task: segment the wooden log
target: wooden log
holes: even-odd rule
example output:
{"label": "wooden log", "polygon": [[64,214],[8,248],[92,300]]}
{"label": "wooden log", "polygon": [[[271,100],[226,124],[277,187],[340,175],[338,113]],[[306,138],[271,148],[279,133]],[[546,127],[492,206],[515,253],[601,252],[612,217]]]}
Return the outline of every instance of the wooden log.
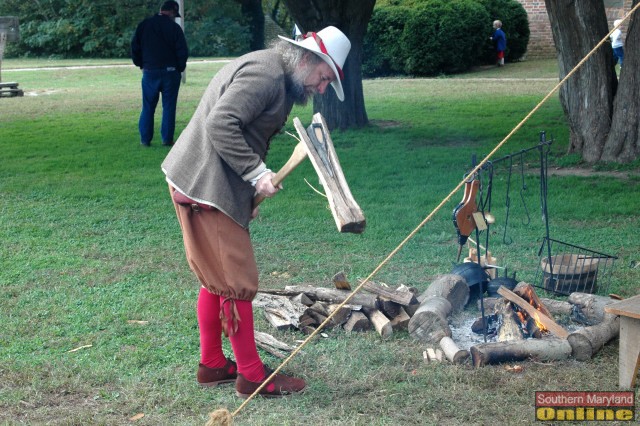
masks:
{"label": "wooden log", "polygon": [[254,333],[254,338],[257,346],[263,349],[273,355],[279,358],[285,358],[286,354],[282,351],[290,352],[296,348],[278,340],[270,334],[262,332],[256,331]]}
{"label": "wooden log", "polygon": [[409,321],[411,317],[407,314],[404,308],[400,308],[400,311],[398,315],[391,319],[391,323],[393,330],[407,330]]}
{"label": "wooden log", "polygon": [[452,309],[450,302],[445,298],[436,296],[424,300],[409,322],[408,326],[408,330],[411,336],[415,339],[429,343],[438,343],[443,337],[452,335],[451,331],[448,324],[447,317],[450,313]]}
{"label": "wooden log", "polygon": [[339,232],[363,233],[366,225],[364,214],[353,197],[345,178],[330,135],[328,127],[321,113],[316,113],[312,120],[313,124],[307,129],[303,127],[299,119],[295,116],[293,123],[301,139],[305,144],[308,156],[320,180],[328,200],[330,209]]}
{"label": "wooden log", "polygon": [[449,337],[444,337],[440,340],[439,344],[445,356],[451,363],[456,364],[461,364],[469,358],[469,352],[465,350],[460,349],[457,345],[454,340]]}
{"label": "wooden log", "polygon": [[378,300],[379,305],[379,309],[389,318],[393,318],[399,315],[402,305],[388,299],[386,297],[380,296]]}
{"label": "wooden log", "polygon": [[295,296],[291,297],[290,300],[294,303],[303,304],[301,305],[309,306],[313,305],[314,302],[305,294],[304,293],[300,293]]}
{"label": "wooden log", "polygon": [[435,349],[430,347],[426,349],[426,350],[429,361],[430,362],[438,362],[438,361],[435,350]]}
{"label": "wooden log", "polygon": [[539,298],[542,302],[547,308],[551,314],[556,315],[571,315],[573,309],[573,305],[571,303],[564,301],[546,298]]}
{"label": "wooden log", "polygon": [[[322,314],[314,310],[310,309],[305,313],[309,316],[313,318],[318,325],[322,324],[327,318],[328,316]],[[327,329],[331,326],[328,322],[326,325]]]}
{"label": "wooden log", "polygon": [[334,313],[337,309],[339,311],[333,315],[331,322],[332,326],[338,326],[342,325],[347,322],[347,321],[351,315],[352,311],[349,307],[345,306],[339,309],[337,308],[341,305],[336,304],[332,304],[327,306],[327,310],[330,315]]}
{"label": "wooden log", "polygon": [[523,340],[524,336],[521,328],[520,321],[513,310],[511,302],[503,300],[503,302],[496,306],[496,314],[500,315],[500,326],[498,327],[497,340],[501,342],[517,340]]}
{"label": "wooden log", "polygon": [[288,330],[293,327],[298,328],[299,326],[299,321],[295,327],[290,318],[287,318],[281,315],[281,311],[273,310],[270,308],[264,308],[263,310],[266,320],[270,323],[272,327],[278,330]]}
{"label": "wooden log", "polygon": [[413,295],[417,297],[418,291],[415,287],[409,287],[403,284],[400,284],[396,289],[397,292],[409,292],[413,294]]}
{"label": "wooden log", "polygon": [[469,287],[463,277],[453,274],[446,274],[439,277],[432,282],[423,294],[424,298],[435,296],[445,297],[451,304],[454,311],[460,311],[465,307],[469,300],[470,294]]}
{"label": "wooden log", "polygon": [[333,278],[332,280],[336,289],[349,290],[351,290],[351,287],[349,283],[346,278],[346,276],[344,272],[338,272]]}
{"label": "wooden log", "polygon": [[300,294],[300,291],[294,291],[282,289],[259,288],[257,292],[257,294],[267,294],[271,295],[284,296],[292,298]]}
{"label": "wooden log", "polygon": [[527,301],[546,316],[550,318],[553,318],[552,314],[549,311],[544,305],[536,293],[532,285],[525,282],[519,282],[513,290],[513,292],[522,298]]}
{"label": "wooden log", "polygon": [[575,292],[568,296],[568,302],[576,306],[576,308],[573,312],[572,319],[583,324],[592,325],[602,322],[605,318],[605,311],[604,307],[609,304],[616,302],[616,300],[608,297],[585,293]]}
{"label": "wooden log", "polygon": [[418,290],[414,287],[409,287],[403,284],[396,288],[396,293],[411,293],[413,297],[412,297],[410,305],[403,305],[403,308],[409,317],[413,316],[413,315],[418,308],[420,303],[417,298],[418,294]]}
{"label": "wooden log", "polygon": [[[327,308],[326,305],[321,302],[314,302],[308,309],[316,312],[326,317],[330,316]],[[304,312],[309,312],[307,311],[306,311]]]}
{"label": "wooden log", "polygon": [[369,292],[385,298],[390,301],[392,301],[404,306],[406,306],[416,302],[416,299],[413,293],[406,291],[400,291],[394,290],[382,284],[369,281],[364,284],[363,288]]}
{"label": "wooden log", "polygon": [[571,355],[572,350],[570,345],[566,339],[554,338],[546,338],[542,339],[529,339],[507,342],[496,342],[484,343],[473,346],[470,350],[474,367],[481,367],[487,365],[498,364],[504,362],[521,361],[531,358],[540,361],[547,361],[568,359]]}
{"label": "wooden log", "polygon": [[276,328],[280,330],[287,329],[291,327],[299,328],[300,319],[307,309],[306,306],[292,302],[290,299],[284,296],[280,296],[258,293],[253,301],[253,305],[264,309],[265,316],[270,323]]}
{"label": "wooden log", "polygon": [[377,309],[372,309],[363,307],[363,311],[373,325],[376,330],[383,339],[389,338],[393,333],[393,329],[390,321],[382,312]]}
{"label": "wooden log", "polygon": [[[331,303],[343,303],[351,294],[351,292],[346,290],[332,289],[320,287],[306,286],[286,286],[284,291],[295,293],[304,293],[313,300]],[[377,308],[377,297],[369,294],[357,293],[350,299],[349,303],[371,308]]]}
{"label": "wooden log", "polygon": [[301,328],[307,326],[318,325],[317,321],[312,317],[308,315],[305,312],[300,318],[299,324],[299,328]]}
{"label": "wooden log", "polygon": [[363,312],[353,312],[347,321],[343,326],[343,329],[348,332],[368,331],[372,328],[372,324],[367,317]]}
{"label": "wooden log", "polygon": [[552,333],[558,337],[562,338],[566,338],[569,333],[552,319],[542,313],[532,306],[526,301],[516,294],[503,286],[499,288],[498,293],[508,300],[514,303],[524,310],[528,315],[538,320],[546,328]]}
{"label": "wooden log", "polygon": [[614,316],[598,324],[580,329],[570,334],[567,339],[572,348],[572,356],[579,361],[585,361],[590,359],[609,341],[618,336],[620,328],[620,320],[618,316]]}
{"label": "wooden log", "polygon": [[315,326],[307,325],[309,326],[304,326],[300,328],[300,332],[301,330],[305,335],[309,335],[313,333],[316,329],[316,327]]}

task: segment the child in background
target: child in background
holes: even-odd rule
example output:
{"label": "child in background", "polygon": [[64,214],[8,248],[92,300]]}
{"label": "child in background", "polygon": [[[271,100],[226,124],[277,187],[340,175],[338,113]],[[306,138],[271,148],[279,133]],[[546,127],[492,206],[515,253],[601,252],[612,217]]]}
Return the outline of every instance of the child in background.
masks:
{"label": "child in background", "polygon": [[[614,66],[618,63],[622,69],[624,55],[623,43],[622,36],[622,32],[620,28],[617,28],[610,36],[612,45],[615,62]],[[614,21],[614,27],[618,26],[623,20],[619,19]]]}
{"label": "child in background", "polygon": [[501,28],[503,23],[499,20],[495,20],[493,23],[494,32],[490,38],[493,42],[496,50],[497,66],[504,66],[504,55],[506,47],[506,35]]}

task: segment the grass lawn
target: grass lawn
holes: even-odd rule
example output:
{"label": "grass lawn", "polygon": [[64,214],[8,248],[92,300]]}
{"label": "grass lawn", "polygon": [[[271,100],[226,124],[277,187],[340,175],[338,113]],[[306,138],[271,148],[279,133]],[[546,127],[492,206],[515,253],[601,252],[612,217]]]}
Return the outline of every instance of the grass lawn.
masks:
{"label": "grass lawn", "polygon": [[[0,168],[0,424],[202,425],[212,410],[224,407],[233,412],[241,403],[231,386],[203,390],[195,382],[199,348],[195,306],[199,285],[186,263],[180,232],[160,166],[168,150],[159,144],[160,107],[156,119],[156,137],[151,148],[140,147],[137,125],[140,103],[140,71],[123,60],[85,62],[94,68],[64,68],[83,64],[78,61],[4,60],[2,81],[18,81],[26,96],[0,99],[0,144],[3,153]],[[324,200],[304,182],[318,186],[312,166],[306,161],[287,178],[284,192],[264,202],[251,229],[263,287],[276,288],[303,283],[330,287],[332,275],[342,270],[353,283],[365,277],[449,194],[470,168],[474,154],[479,162],[558,82],[554,61],[528,61],[497,68],[485,68],[451,78],[366,80],[363,85],[370,126],[331,134],[351,191],[367,217],[367,230],[361,235],[339,234]],[[306,394],[281,400],[254,399],[234,420],[239,425],[318,425],[534,424],[534,392],[544,390],[587,391],[617,390],[617,339],[607,345],[590,361],[522,362],[523,372],[514,374],[503,365],[483,367],[423,364],[422,353],[426,346],[400,331],[384,342],[375,332],[348,334],[340,330],[326,330],[328,337],[312,341],[285,369],[308,380]],[[535,284],[539,263],[538,250],[546,231],[541,209],[538,151],[518,153],[537,144],[542,130],[550,140],[548,198],[550,237],[617,257],[605,290],[626,297],[640,293],[639,218],[639,164],[590,167],[566,154],[569,132],[557,95],[552,97],[495,156],[512,156],[494,166],[491,213],[497,218],[487,239],[494,257],[520,279]],[[405,284],[423,291],[437,275],[449,273],[458,250],[451,212],[462,196],[461,191],[395,255],[373,280],[394,286]],[[199,61],[188,66],[186,84],[181,88],[177,115],[177,133],[186,126],[211,78],[224,63]],[[284,133],[274,141],[266,163],[277,170],[289,156],[296,142]],[[275,332],[256,310],[256,328],[292,345],[305,337],[299,332]],[[290,116],[309,124],[313,109],[297,106]],[[262,352],[265,362],[275,367],[280,360]],[[295,133],[290,119],[286,130]]]}

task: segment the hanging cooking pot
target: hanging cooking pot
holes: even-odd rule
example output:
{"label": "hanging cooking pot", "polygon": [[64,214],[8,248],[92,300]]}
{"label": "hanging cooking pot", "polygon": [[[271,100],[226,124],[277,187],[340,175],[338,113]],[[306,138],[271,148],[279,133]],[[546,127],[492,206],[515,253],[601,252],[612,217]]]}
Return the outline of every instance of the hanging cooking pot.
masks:
{"label": "hanging cooking pot", "polygon": [[473,262],[465,262],[465,263],[454,265],[451,273],[460,276],[465,279],[470,291],[470,299],[479,297],[481,293],[485,292],[487,288],[487,283],[489,282],[490,278],[484,268],[477,263]]}
{"label": "hanging cooking pot", "polygon": [[505,270],[505,277],[498,277],[489,281],[487,287],[487,293],[489,297],[502,297],[498,293],[499,287],[503,286],[509,290],[513,290],[518,283],[515,277],[516,275],[515,271],[512,277],[508,277],[506,269]]}

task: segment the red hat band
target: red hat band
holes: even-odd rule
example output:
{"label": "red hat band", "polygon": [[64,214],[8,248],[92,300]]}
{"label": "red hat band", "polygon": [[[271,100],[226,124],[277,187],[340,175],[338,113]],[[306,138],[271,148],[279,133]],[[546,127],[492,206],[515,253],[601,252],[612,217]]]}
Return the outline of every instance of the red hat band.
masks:
{"label": "red hat band", "polygon": [[319,47],[321,52],[327,55],[331,59],[339,73],[340,80],[344,80],[344,73],[340,67],[331,56],[328,52],[321,38],[317,34],[316,32],[309,32],[306,34],[302,34],[302,39],[313,38]]}

